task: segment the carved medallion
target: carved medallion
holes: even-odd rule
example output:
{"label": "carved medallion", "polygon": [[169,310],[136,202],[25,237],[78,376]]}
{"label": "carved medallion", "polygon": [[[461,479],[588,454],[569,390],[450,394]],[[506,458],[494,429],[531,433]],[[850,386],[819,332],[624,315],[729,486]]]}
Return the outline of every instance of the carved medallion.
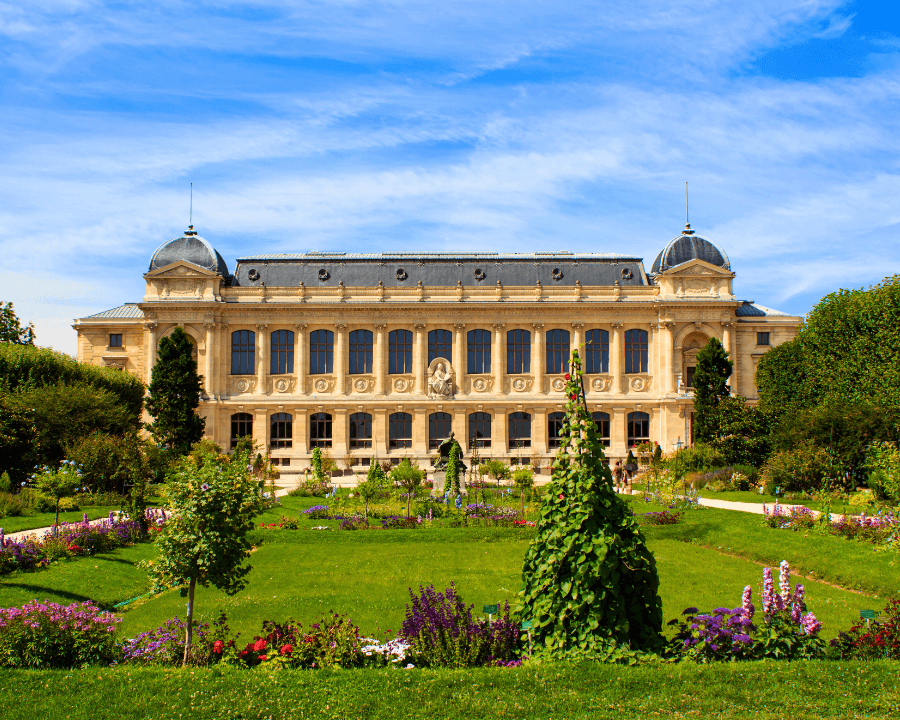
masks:
{"label": "carved medallion", "polygon": [[317,392],[324,392],[328,390],[329,382],[324,378],[319,378],[314,381],[313,386]]}
{"label": "carved medallion", "polygon": [[487,385],[486,381],[482,378],[476,378],[472,384],[474,390],[478,392],[482,392],[487,389]]}
{"label": "carved medallion", "polygon": [[598,392],[602,392],[606,388],[607,382],[607,378],[596,377],[591,380],[591,387],[594,391]]}
{"label": "carved medallion", "polygon": [[399,378],[394,381],[394,389],[399,392],[405,392],[408,387],[408,381],[404,378]]}
{"label": "carved medallion", "polygon": [[562,392],[565,388],[565,381],[561,378],[554,378],[551,383],[551,386],[554,391]]}
{"label": "carved medallion", "polygon": [[277,392],[287,392],[290,386],[290,384],[288,380],[284,378],[278,378],[274,383],[274,387]]}
{"label": "carved medallion", "polygon": [[512,388],[519,392],[526,390],[526,381],[522,378],[515,378],[512,382]]}
{"label": "carved medallion", "polygon": [[244,393],[248,391],[250,387],[250,382],[245,379],[239,379],[235,384],[235,389],[240,393]]}
{"label": "carved medallion", "polygon": [[368,380],[363,378],[358,378],[354,383],[354,387],[356,391],[361,393],[366,391],[369,386]]}

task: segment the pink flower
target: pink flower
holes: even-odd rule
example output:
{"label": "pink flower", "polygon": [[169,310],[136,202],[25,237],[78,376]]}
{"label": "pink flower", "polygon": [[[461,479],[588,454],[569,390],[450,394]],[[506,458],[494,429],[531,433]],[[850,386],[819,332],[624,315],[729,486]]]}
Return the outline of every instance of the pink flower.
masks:
{"label": "pink flower", "polygon": [[265,649],[267,645],[266,640],[260,639],[254,643],[253,648],[254,651],[259,652]]}
{"label": "pink flower", "polygon": [[282,655],[289,655],[292,653],[293,649],[291,645],[289,644],[284,644],[280,649],[281,656]]}
{"label": "pink flower", "polygon": [[775,609],[774,596],[774,583],[771,569],[767,567],[763,569],[763,591],[762,596],[763,608],[763,612],[767,617],[772,615]]}
{"label": "pink flower", "polygon": [[746,585],[744,589],[742,600],[743,617],[748,620],[752,619],[755,612],[755,608],[751,601],[752,595],[752,589],[750,585]]}
{"label": "pink flower", "polygon": [[821,625],[815,616],[813,612],[809,612],[801,618],[800,623],[805,634],[810,635],[814,635],[818,633],[821,628]]}
{"label": "pink flower", "polygon": [[218,640],[213,643],[213,649],[214,653],[219,654],[223,651],[224,645],[223,641]]}

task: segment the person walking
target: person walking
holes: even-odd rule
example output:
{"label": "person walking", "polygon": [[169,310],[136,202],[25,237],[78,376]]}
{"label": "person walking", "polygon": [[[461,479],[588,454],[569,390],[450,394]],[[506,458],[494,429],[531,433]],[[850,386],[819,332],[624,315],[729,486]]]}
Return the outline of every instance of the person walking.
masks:
{"label": "person walking", "polygon": [[613,472],[614,480],[614,484],[617,490],[622,484],[623,476],[623,470],[620,461],[617,461],[614,468]]}

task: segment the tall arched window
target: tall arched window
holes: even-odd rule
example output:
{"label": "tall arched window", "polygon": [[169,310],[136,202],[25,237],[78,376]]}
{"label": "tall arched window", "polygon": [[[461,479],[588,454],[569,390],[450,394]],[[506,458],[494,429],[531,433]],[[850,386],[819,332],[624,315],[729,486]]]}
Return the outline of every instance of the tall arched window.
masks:
{"label": "tall arched window", "polygon": [[561,443],[561,433],[565,424],[565,413],[561,412],[553,412],[548,414],[548,444],[550,448],[559,448]]}
{"label": "tall arched window", "polygon": [[491,447],[491,414],[482,412],[475,412],[468,415],[469,425],[469,431],[470,447],[488,448]]}
{"label": "tall arched window", "polygon": [[277,330],[271,333],[271,353],[270,374],[292,374],[294,371],[294,332],[286,330]]}
{"label": "tall arched window", "polygon": [[585,347],[584,351],[585,357],[585,373],[591,374],[596,373],[609,373],[609,336],[607,331],[598,329],[588,330],[585,336]]}
{"label": "tall arched window", "polygon": [[367,374],[372,372],[373,356],[373,332],[366,330],[354,330],[349,333],[349,374]]}
{"label": "tall arched window", "polygon": [[349,445],[351,449],[356,448],[371,448],[372,444],[372,416],[368,413],[354,413],[349,416]]}
{"label": "tall arched window", "polygon": [[333,370],[333,332],[323,329],[310,332],[310,374],[330,374]]}
{"label": "tall arched window", "polygon": [[275,448],[292,448],[292,415],[285,413],[276,413],[271,416],[271,426],[270,447]]}
{"label": "tall arched window", "polygon": [[436,449],[442,442],[448,438],[452,428],[452,419],[450,413],[440,412],[429,414],[429,449]]}
{"label": "tall arched window", "polygon": [[230,448],[235,448],[240,440],[246,438],[252,438],[253,416],[248,413],[236,413],[231,416],[231,427]]}
{"label": "tall arched window", "polygon": [[394,330],[389,333],[389,374],[399,374],[412,372],[412,351],[413,335],[411,331],[405,330]]}
{"label": "tall arched window", "polygon": [[644,412],[632,412],[627,415],[627,440],[628,448],[643,442],[649,442],[650,437],[649,428],[650,419],[648,414]]}
{"label": "tall arched window", "polygon": [[389,448],[410,448],[412,437],[412,414],[399,412],[389,415]]}
{"label": "tall arched window", "polygon": [[255,332],[247,330],[239,330],[232,333],[232,352],[231,375],[251,375],[255,373]]}
{"label": "tall arched window", "polygon": [[452,364],[453,360],[452,355],[452,348],[453,336],[452,331],[444,329],[438,329],[428,332],[428,361],[429,365],[435,358],[442,357]]}
{"label": "tall arched window", "polygon": [[549,374],[555,374],[564,373],[569,371],[570,342],[570,336],[569,331],[560,329],[553,329],[546,332],[546,372]]}
{"label": "tall arched window", "polygon": [[321,412],[310,415],[310,447],[314,448],[316,447],[323,448],[332,447],[332,416],[327,413]]}
{"label": "tall arched window", "polygon": [[507,332],[507,373],[511,374],[530,373],[530,331],[526,330],[516,329]]}
{"label": "tall arched window", "polygon": [[625,373],[644,373],[648,372],[648,335],[647,331],[636,329],[632,329],[625,332],[624,337],[625,363]]}
{"label": "tall arched window", "polygon": [[491,332],[483,329],[477,329],[468,332],[467,336],[468,342],[468,359],[467,372],[471,374],[487,373],[491,373]]}
{"label": "tall arched window", "polygon": [[515,412],[508,415],[508,441],[510,450],[531,447],[531,418],[530,414],[522,412]]}
{"label": "tall arched window", "polygon": [[610,447],[610,417],[608,413],[598,411],[592,413],[592,419],[597,429],[598,434],[603,443],[604,447]]}

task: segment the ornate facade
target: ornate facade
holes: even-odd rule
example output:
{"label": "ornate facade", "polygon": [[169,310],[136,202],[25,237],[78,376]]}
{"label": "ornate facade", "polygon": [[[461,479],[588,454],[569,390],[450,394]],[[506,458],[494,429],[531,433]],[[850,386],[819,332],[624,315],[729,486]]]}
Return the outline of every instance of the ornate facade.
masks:
{"label": "ornate facade", "polygon": [[524,254],[354,254],[317,252],[243,257],[231,275],[223,258],[192,229],[160,247],[152,257],[143,300],[75,321],[79,360],[133,371],[148,382],[160,339],[181,325],[194,341],[205,392],[201,407],[208,436],[224,447],[250,433],[289,474],[307,466],[314,446],[329,448],[335,460],[367,464],[369,458],[412,456],[426,463],[452,429],[469,456],[477,445],[480,457],[513,457],[544,462],[555,453],[555,437],[565,399],[563,389],[570,351],[579,348],[584,361],[587,403],[608,443],[609,457],[622,458],[632,444],[656,440],[667,451],[691,439],[692,377],[697,353],[712,336],[720,339],[735,363],[731,391],[755,401],[755,365],[767,348],[794,338],[800,319],[736,298],[728,256],[688,227],[662,250],[648,275],[640,258],[626,255],[555,252]]}

